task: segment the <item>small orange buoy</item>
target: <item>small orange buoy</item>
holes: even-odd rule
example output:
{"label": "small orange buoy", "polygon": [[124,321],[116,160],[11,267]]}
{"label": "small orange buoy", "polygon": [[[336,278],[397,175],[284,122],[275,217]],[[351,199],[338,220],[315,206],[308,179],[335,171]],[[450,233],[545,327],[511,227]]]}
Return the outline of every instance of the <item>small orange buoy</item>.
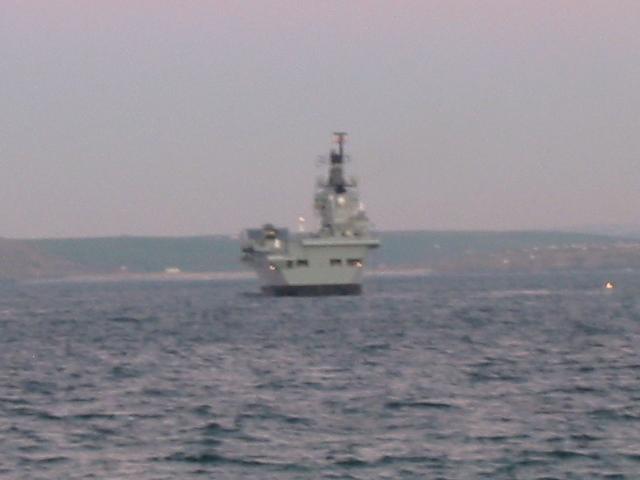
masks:
{"label": "small orange buoy", "polygon": [[610,290],[615,288],[615,284],[613,282],[609,281],[607,281],[604,286],[604,288]]}

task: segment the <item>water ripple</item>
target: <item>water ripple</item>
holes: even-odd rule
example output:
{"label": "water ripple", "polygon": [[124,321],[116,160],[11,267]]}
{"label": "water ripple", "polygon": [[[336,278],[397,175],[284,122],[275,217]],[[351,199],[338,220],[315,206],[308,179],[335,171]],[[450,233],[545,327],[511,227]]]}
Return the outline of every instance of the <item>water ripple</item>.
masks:
{"label": "water ripple", "polygon": [[626,287],[610,295],[599,290],[600,276],[569,275],[372,278],[363,297],[273,299],[249,293],[255,286],[245,281],[172,283],[46,284],[17,285],[0,294],[0,478],[134,478],[138,480],[216,478],[228,479],[257,478],[268,480],[433,478],[438,479],[636,479],[640,464],[640,296],[640,274],[629,273],[615,280]]}

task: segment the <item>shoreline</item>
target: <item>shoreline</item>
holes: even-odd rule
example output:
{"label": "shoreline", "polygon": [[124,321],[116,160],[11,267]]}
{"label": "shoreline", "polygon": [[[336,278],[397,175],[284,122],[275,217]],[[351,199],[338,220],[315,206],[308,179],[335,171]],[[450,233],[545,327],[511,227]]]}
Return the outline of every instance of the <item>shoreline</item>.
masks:
{"label": "shoreline", "polygon": [[[258,279],[253,271],[213,271],[211,272],[188,272],[168,273],[164,272],[150,273],[121,273],[87,274],[73,275],[62,277],[18,280],[19,283],[26,284],[69,283],[104,283],[139,282],[193,282],[249,280]],[[390,269],[366,271],[364,277],[399,277],[426,276],[433,273],[432,269],[420,268],[407,268],[405,269]]]}

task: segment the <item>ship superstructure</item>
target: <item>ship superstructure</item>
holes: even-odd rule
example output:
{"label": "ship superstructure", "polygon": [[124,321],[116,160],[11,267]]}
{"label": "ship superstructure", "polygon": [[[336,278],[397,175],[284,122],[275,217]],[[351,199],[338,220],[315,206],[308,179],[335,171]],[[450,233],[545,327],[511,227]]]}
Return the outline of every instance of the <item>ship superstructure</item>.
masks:
{"label": "ship superstructure", "polygon": [[256,271],[261,282],[263,292],[275,295],[349,295],[362,293],[362,277],[368,251],[379,246],[379,240],[371,235],[369,228],[370,224],[362,204],[359,199],[355,180],[346,180],[344,172],[345,155],[344,148],[346,132],[335,133],[338,149],[330,152],[328,177],[319,181],[314,201],[314,208],[320,220],[320,226],[317,232],[291,234],[288,230],[268,224],[259,229],[247,229],[243,235],[243,260]]}

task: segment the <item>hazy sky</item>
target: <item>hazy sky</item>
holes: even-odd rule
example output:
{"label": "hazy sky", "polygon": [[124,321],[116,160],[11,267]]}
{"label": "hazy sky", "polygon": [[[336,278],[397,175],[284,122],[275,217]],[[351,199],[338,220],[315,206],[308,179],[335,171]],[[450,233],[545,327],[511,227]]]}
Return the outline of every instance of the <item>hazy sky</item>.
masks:
{"label": "hazy sky", "polygon": [[589,0],[375,1],[272,1],[0,0],[0,236],[13,237],[232,233],[267,221],[292,226],[299,214],[310,215],[315,178],[325,170],[316,166],[316,156],[329,152],[332,130],[349,131],[350,171],[360,179],[362,197],[378,229],[522,229],[640,223],[640,1]]}

